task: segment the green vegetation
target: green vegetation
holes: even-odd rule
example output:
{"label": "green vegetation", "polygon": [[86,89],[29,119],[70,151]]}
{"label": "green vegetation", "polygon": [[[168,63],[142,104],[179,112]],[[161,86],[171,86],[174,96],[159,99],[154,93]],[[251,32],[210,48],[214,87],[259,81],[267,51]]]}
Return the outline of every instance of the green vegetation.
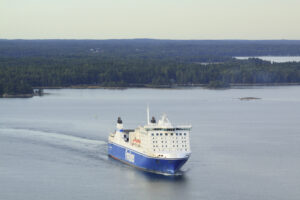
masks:
{"label": "green vegetation", "polygon": [[211,80],[208,85],[207,87],[210,88],[226,88],[230,87],[229,83],[218,80]]}
{"label": "green vegetation", "polygon": [[[241,60],[232,59],[232,56],[285,55],[300,55],[300,41],[179,41],[157,40],[85,40],[43,40],[39,41],[7,40],[0,40],[0,94],[31,94],[34,87],[65,87],[77,85],[96,85],[105,87],[158,86],[187,85],[204,84],[210,87],[227,87],[231,84],[300,83],[300,63],[271,63],[257,59]],[[215,64],[200,64],[204,62],[209,63],[217,62]]]}

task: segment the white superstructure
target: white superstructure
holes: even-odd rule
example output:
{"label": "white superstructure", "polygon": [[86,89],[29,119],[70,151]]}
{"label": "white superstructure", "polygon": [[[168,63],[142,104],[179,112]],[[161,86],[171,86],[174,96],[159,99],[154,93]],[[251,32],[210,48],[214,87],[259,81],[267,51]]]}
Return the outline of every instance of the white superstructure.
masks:
{"label": "white superstructure", "polygon": [[161,118],[157,123],[154,117],[149,121],[149,109],[147,109],[147,125],[139,127],[133,130],[128,129],[124,129],[122,121],[120,118],[118,119],[117,128],[115,132],[110,134],[109,138],[109,142],[111,142],[151,157],[164,158],[173,159],[189,157],[191,153],[190,144],[190,134],[191,126],[173,126],[165,114]]}

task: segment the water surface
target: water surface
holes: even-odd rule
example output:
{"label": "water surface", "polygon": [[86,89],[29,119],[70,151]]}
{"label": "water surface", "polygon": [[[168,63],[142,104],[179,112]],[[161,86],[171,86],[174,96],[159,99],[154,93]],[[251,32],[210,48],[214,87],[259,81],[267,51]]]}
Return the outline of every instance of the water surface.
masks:
{"label": "water surface", "polygon": [[[85,199],[171,199],[239,200],[243,199],[270,200],[283,199],[296,200],[300,199],[300,127],[299,123],[300,109],[300,86],[287,86],[283,87],[247,87],[224,90],[210,90],[198,88],[190,89],[136,89],[118,90],[96,89],[75,89],[45,90],[49,95],[27,99],[0,99],[0,199],[10,200],[27,199],[35,200],[60,199],[66,200]],[[192,156],[183,168],[183,176],[168,177],[146,173],[113,160],[107,157],[107,137],[110,132],[114,131],[117,117],[122,116],[125,127],[132,128],[146,123],[146,107],[149,103],[151,115],[158,117],[165,112],[173,124],[192,124],[191,142]],[[241,101],[239,97],[259,97],[261,100]]]}
{"label": "water surface", "polygon": [[250,58],[257,58],[263,60],[272,62],[277,63],[295,62],[300,62],[300,56],[255,56],[253,57],[235,57],[236,59],[245,60],[246,60]]}

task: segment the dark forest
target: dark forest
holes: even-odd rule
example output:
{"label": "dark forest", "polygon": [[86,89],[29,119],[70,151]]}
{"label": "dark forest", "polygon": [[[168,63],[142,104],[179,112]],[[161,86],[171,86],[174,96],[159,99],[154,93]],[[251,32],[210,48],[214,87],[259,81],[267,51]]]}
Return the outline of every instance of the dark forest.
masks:
{"label": "dark forest", "polygon": [[167,87],[201,85],[212,87],[226,87],[232,84],[275,84],[300,83],[300,63],[293,62],[285,63],[272,63],[258,59],[238,60],[233,57],[238,56],[263,56],[267,55],[278,56],[300,56],[300,41],[281,40],[271,41],[215,40],[161,40],[137,39],[135,40],[0,40],[0,95],[7,94],[31,94],[34,88],[53,87],[64,87],[88,85],[107,87]]}

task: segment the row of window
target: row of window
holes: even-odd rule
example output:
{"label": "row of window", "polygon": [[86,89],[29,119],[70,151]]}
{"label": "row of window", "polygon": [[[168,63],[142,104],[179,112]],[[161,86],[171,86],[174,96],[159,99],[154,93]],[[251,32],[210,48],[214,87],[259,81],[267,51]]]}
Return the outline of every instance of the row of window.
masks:
{"label": "row of window", "polygon": [[190,128],[146,128],[147,131],[174,131],[178,130],[185,131],[190,131]]}
{"label": "row of window", "polygon": [[[182,143],[186,143],[186,140],[183,140]],[[158,141],[153,141],[153,143],[158,143]],[[161,141],[161,143],[164,143],[165,142],[164,141]],[[175,141],[171,141],[174,143],[176,142]],[[167,142],[166,140],[165,143],[168,143]],[[177,140],[176,143],[179,143],[178,142]]]}
{"label": "row of window", "polygon": [[[161,137],[159,138],[152,137],[153,141],[155,139],[159,139],[157,140],[161,139],[159,140],[168,139],[166,138]],[[179,137],[174,138],[177,140],[180,139],[185,139],[187,138],[182,136],[181,138]],[[173,137],[172,139],[174,139]]]}
{"label": "row of window", "polygon": [[[156,147],[159,147],[159,145],[153,145],[154,149]],[[164,146],[163,144],[161,147],[169,147],[166,145]],[[174,148],[175,146],[178,147],[181,145],[173,145]],[[182,145],[182,147],[187,147],[187,145]]]}
{"label": "row of window", "polygon": [[[164,133],[156,133],[156,137],[157,136],[160,136],[158,135],[162,136],[163,134]],[[183,133],[176,133],[176,136],[179,136],[177,135],[181,136],[182,134]],[[166,133],[163,135],[168,136],[168,133]],[[171,136],[175,135],[173,134],[175,133],[170,133]],[[188,134],[184,133],[183,134],[184,135],[186,136]],[[155,134],[153,133],[152,134],[153,137]]]}
{"label": "row of window", "polygon": [[[177,151],[182,151],[182,149],[177,149]],[[158,149],[158,152],[160,152],[160,149]],[[165,151],[165,149],[162,149],[162,151]],[[153,151],[156,151],[154,148]],[[185,151],[188,151],[186,148]]]}

